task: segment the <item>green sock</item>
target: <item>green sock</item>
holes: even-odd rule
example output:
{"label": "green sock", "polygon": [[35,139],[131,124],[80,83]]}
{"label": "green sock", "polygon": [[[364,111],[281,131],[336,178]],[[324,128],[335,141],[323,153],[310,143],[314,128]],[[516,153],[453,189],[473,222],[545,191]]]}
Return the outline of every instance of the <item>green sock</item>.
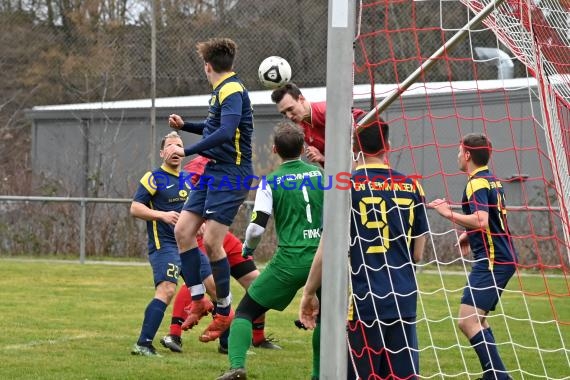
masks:
{"label": "green sock", "polygon": [[317,323],[316,327],[313,332],[312,338],[313,356],[313,362],[312,377],[319,378],[320,368],[320,338],[321,324]]}
{"label": "green sock", "polygon": [[229,351],[230,368],[245,368],[245,362],[247,353],[252,341],[253,330],[251,321],[243,318],[235,318],[231,324],[228,349]]}

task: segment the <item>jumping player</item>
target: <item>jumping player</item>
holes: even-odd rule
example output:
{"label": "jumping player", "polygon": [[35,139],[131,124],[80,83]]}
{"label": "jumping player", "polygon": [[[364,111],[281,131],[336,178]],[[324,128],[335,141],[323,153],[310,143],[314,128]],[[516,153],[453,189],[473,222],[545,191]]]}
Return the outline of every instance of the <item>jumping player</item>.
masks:
{"label": "jumping player", "polygon": [[[303,128],[305,136],[306,147],[305,152],[306,157],[313,163],[317,163],[324,167],[325,144],[326,102],[311,102],[304,97],[300,89],[293,83],[289,83],[274,90],[271,96],[272,100],[276,105],[278,111],[290,120]],[[357,120],[364,115],[364,111],[356,108],[352,110],[354,120]]]}
{"label": "jumping player", "polygon": [[204,297],[205,290],[200,277],[200,264],[201,252],[198,246],[196,236],[201,225],[205,222],[204,245],[210,261],[215,282],[217,298],[216,303],[216,314],[213,321],[198,338],[205,343],[216,339],[230,326],[234,314],[231,308],[230,277],[230,267],[226,253],[223,248],[223,241],[239,208],[247,196],[253,176],[251,139],[253,131],[253,114],[248,92],[242,82],[232,70],[237,47],[234,41],[226,38],[215,38],[197,44],[198,53],[204,62],[204,71],[209,82],[213,87],[208,116],[203,122],[196,123],[184,122],[180,115],[172,114],[169,118],[169,125],[173,128],[203,135],[203,139],[189,148],[171,147],[165,151],[166,158],[172,155],[187,156],[198,153],[212,160],[206,165],[204,177],[208,178],[191,192],[175,227],[175,234],[180,255],[182,272],[186,283],[192,294],[192,305],[189,317],[189,326],[196,325],[201,318],[213,309],[212,303]]}

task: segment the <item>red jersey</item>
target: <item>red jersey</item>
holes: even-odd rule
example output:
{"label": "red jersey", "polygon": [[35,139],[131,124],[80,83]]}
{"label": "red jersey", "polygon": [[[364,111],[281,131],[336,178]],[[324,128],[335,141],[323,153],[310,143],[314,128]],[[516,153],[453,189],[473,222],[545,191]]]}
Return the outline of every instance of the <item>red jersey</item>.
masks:
{"label": "red jersey", "polygon": [[[298,124],[304,129],[305,137],[305,141],[307,145],[315,147],[324,155],[325,153],[325,144],[326,102],[315,102],[311,104],[311,108],[310,121],[302,121]],[[366,113],[362,110],[353,107],[352,112],[355,120]]]}
{"label": "red jersey", "polygon": [[182,169],[187,173],[192,174],[191,180],[192,184],[196,184],[201,175],[204,173],[206,164],[210,161],[208,158],[201,156],[197,156],[197,157],[188,162]]}

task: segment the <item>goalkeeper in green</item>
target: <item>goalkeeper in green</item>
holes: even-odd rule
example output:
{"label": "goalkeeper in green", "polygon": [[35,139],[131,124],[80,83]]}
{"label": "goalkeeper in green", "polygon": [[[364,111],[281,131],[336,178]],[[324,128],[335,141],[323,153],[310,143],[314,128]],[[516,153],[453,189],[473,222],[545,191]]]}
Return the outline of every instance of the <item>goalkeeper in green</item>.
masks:
{"label": "goalkeeper in green", "polygon": [[[252,255],[260,240],[270,216],[273,215],[278,239],[277,251],[264,271],[252,283],[237,308],[235,318],[231,324],[229,342],[229,353],[230,369],[217,380],[246,379],[245,365],[246,355],[252,341],[252,321],[270,309],[282,311],[290,304],[297,292],[306,282],[316,250],[319,244],[322,227],[323,197],[323,175],[318,167],[304,162],[300,159],[304,145],[304,131],[299,127],[286,121],[278,125],[275,131],[273,151],[278,154],[283,161],[279,168],[262,179],[258,187],[251,221],[246,231],[246,239],[243,245],[242,256]],[[318,378],[320,328],[316,327],[313,334],[313,378]]]}

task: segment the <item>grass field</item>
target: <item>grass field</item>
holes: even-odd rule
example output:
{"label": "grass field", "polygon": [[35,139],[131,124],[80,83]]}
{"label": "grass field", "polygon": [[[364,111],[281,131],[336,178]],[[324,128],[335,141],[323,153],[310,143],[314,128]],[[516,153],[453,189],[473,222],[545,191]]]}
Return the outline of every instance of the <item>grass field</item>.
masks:
{"label": "grass field", "polygon": [[[137,265],[86,265],[0,260],[0,327],[0,379],[213,379],[228,366],[226,357],[217,353],[217,343],[199,344],[195,330],[184,334],[184,354],[175,354],[165,350],[155,341],[163,358],[132,357],[129,352],[138,335],[144,309],[153,293],[150,267]],[[509,369],[522,368],[513,374],[514,379],[557,378],[570,378],[569,360],[570,326],[550,322],[556,316],[567,323],[570,319],[570,306],[567,283],[560,277],[523,276],[512,281],[509,290],[523,289],[534,295],[523,298],[520,293],[507,291],[503,297],[503,306],[508,318],[500,315],[491,319],[495,336],[501,344],[500,349]],[[478,362],[467,342],[455,328],[455,322],[446,316],[456,314],[464,277],[455,275],[440,276],[423,272],[419,277],[424,294],[419,305],[419,316],[426,314],[429,319],[419,322],[422,376],[441,379],[440,372],[448,373],[459,379],[469,378],[466,372],[474,373],[479,370]],[[291,322],[296,318],[298,299],[282,313],[270,312],[267,319],[267,332],[278,338],[284,349],[280,351],[253,349],[248,357],[248,377],[254,379],[309,379],[311,363],[310,333],[296,329]],[[170,311],[169,307],[157,338],[167,333]],[[234,299],[239,300],[243,293],[234,285]],[[547,286],[551,295],[543,293]],[[528,322],[529,314],[536,322]],[[514,341],[515,345],[503,342]]]}

